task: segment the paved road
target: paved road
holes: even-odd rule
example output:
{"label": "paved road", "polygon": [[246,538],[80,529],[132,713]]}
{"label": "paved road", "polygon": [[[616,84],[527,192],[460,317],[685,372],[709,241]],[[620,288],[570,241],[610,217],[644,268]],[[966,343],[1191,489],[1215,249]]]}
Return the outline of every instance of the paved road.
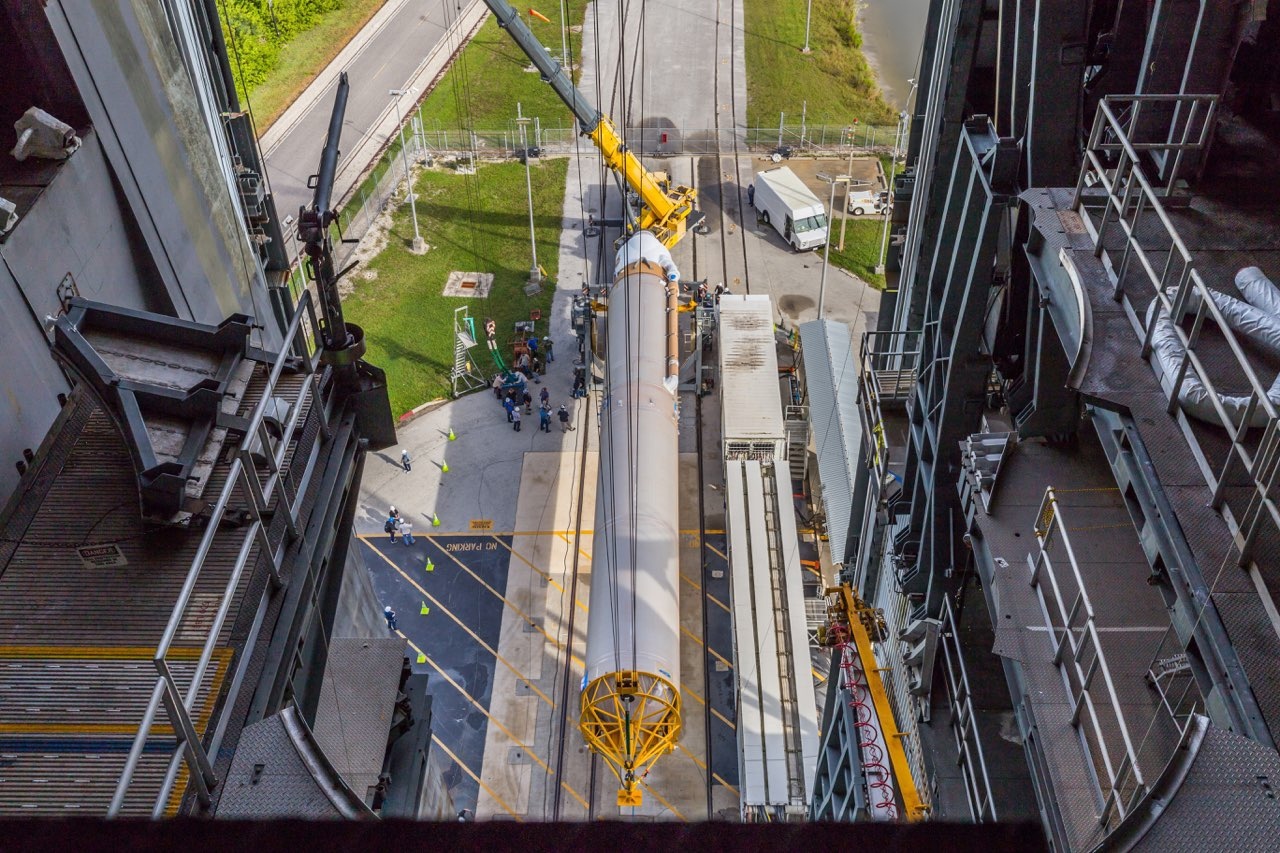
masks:
{"label": "paved road", "polygon": [[347,71],[351,87],[343,130],[342,153],[334,197],[340,200],[397,128],[395,111],[387,90],[417,87],[415,95],[402,97],[400,110],[411,109],[484,14],[483,4],[477,0],[390,0],[261,139],[276,205],[281,217],[296,216],[300,207],[310,201],[313,192],[306,187],[308,176],[316,171],[331,111],[339,71]]}

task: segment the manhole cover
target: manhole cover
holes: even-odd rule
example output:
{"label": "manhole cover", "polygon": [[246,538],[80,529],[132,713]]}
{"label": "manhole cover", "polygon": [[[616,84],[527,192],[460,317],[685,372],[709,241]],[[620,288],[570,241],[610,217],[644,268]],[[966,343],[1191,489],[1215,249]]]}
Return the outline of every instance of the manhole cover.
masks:
{"label": "manhole cover", "polygon": [[492,273],[453,271],[449,275],[441,295],[448,296],[478,298],[487,298],[491,289],[494,277]]}

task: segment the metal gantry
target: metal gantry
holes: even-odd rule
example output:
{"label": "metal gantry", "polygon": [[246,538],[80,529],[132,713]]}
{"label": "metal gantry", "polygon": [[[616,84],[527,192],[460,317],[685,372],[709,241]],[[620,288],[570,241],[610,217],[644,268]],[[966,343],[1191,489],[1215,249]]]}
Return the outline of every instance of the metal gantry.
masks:
{"label": "metal gantry", "polygon": [[[135,772],[162,706],[178,740],[169,769],[154,801],[152,815],[162,816],[184,761],[200,802],[207,806],[211,800],[210,790],[218,783],[208,749],[193,717],[196,702],[244,574],[265,554],[272,583],[280,586],[282,556],[289,539],[298,536],[299,488],[291,496],[285,486],[286,458],[301,417],[317,394],[315,370],[319,353],[301,360],[301,367],[307,375],[287,404],[289,414],[280,438],[271,436],[265,419],[278,411],[279,401],[275,394],[286,365],[295,362],[291,349],[301,333],[307,340],[317,324],[309,290],[302,296],[265,385],[232,461],[225,483],[210,514],[204,534],[152,659],[158,676],[107,813],[109,817],[118,816],[132,787]],[[241,541],[234,566],[219,598],[217,609],[206,629],[198,663],[185,689],[177,682],[169,656],[189,614],[194,594],[215,539],[218,535],[239,536]],[[273,549],[268,534],[271,513],[283,515],[289,536]],[[247,511],[251,519],[245,527],[221,527],[236,495],[235,509]],[[266,478],[261,477],[260,467],[266,467]]]}

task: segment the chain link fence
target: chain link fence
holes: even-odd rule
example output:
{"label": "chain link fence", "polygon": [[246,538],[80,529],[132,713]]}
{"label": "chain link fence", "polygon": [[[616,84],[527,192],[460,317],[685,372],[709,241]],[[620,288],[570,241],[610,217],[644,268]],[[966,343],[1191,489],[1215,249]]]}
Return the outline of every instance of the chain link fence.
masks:
{"label": "chain link fence", "polygon": [[[623,135],[632,151],[644,157],[701,156],[727,154],[798,156],[849,156],[850,152],[870,155],[891,153],[899,143],[899,126],[781,124],[777,127],[736,129],[656,127],[628,128]],[[518,158],[524,149],[534,149],[534,156],[569,156],[578,151],[593,152],[593,146],[586,139],[575,142],[576,126],[564,122],[552,127],[534,119],[526,126],[524,141],[514,119],[507,128],[471,132],[425,123],[419,113],[410,117],[404,128],[404,148],[411,167],[440,160],[457,164],[460,169],[474,168],[478,161]],[[405,196],[405,155],[400,153],[397,142],[385,153],[370,173],[343,202],[338,218],[344,239],[361,240],[380,215]],[[356,245],[344,242],[339,251],[339,264],[347,264]]]}

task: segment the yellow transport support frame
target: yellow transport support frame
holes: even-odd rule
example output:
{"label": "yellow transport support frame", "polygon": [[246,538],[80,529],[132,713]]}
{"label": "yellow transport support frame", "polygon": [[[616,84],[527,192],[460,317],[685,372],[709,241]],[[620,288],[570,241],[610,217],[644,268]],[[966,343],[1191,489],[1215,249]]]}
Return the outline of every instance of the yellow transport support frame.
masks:
{"label": "yellow transport support frame", "polygon": [[866,677],[867,685],[888,749],[892,770],[907,821],[912,822],[927,819],[929,808],[922,800],[911,772],[902,743],[904,734],[898,729],[892,707],[880,675],[880,667],[876,660],[870,635],[863,620],[864,615],[876,619],[874,611],[845,583],[839,587],[826,589],[827,594],[837,594],[845,613],[853,642]]}
{"label": "yellow transport support frame", "polygon": [[619,807],[642,805],[642,793],[638,786],[639,781],[656,759],[674,750],[682,728],[680,694],[672,683],[658,675],[635,671],[623,671],[606,674],[591,681],[581,693],[580,730],[588,747],[603,757],[621,784],[617,799]]}

